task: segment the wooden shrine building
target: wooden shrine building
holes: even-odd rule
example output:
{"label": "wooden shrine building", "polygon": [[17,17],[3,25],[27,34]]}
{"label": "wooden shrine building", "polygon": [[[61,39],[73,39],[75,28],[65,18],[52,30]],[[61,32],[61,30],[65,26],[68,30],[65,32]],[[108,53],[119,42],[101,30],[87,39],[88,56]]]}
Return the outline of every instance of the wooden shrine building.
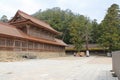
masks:
{"label": "wooden shrine building", "polygon": [[7,23],[4,23],[0,22],[0,55],[4,54],[9,55],[17,56],[20,55],[35,56],[39,58],[46,57],[51,57],[64,56],[65,54],[65,48],[66,44],[63,41],[56,38],[55,37],[56,35],[60,35],[60,32],[59,32],[54,29],[48,24],[29,15],[19,10],[18,10],[14,17]]}

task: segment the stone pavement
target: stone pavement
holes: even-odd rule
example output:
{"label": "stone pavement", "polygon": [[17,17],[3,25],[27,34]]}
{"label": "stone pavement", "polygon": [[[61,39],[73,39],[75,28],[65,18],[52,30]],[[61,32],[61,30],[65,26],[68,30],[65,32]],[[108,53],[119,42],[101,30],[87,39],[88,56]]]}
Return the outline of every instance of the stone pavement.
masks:
{"label": "stone pavement", "polygon": [[113,77],[112,76],[110,72],[111,68],[112,70],[111,58],[105,57],[101,57],[93,56],[91,57],[63,57],[59,58],[43,59],[38,59],[25,61],[17,62],[0,62],[0,80],[118,80],[117,78]]}

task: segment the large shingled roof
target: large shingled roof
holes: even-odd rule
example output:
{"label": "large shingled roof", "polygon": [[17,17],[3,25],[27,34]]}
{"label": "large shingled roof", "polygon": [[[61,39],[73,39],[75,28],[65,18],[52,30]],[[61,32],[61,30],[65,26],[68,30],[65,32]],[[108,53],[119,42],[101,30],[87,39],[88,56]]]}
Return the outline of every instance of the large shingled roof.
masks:
{"label": "large shingled roof", "polygon": [[15,37],[19,37],[23,38],[23,35],[17,30],[18,29],[13,26],[6,23],[0,22],[0,34],[10,35]]}
{"label": "large shingled roof", "polygon": [[51,44],[55,45],[66,46],[66,45],[62,40],[56,39],[53,41],[48,40],[40,38],[37,38],[29,36],[21,31],[22,30],[17,29],[15,26],[7,24],[7,23],[0,22],[0,35],[3,35],[16,37],[24,39],[29,39],[27,40],[35,41],[43,43]]}
{"label": "large shingled roof", "polygon": [[18,15],[19,15],[26,19],[27,20],[28,20],[36,24],[41,25],[39,27],[45,28],[47,30],[54,32],[56,34],[60,34],[60,32],[59,32],[54,29],[48,24],[43,21],[37,19],[27,14],[22,11],[18,10],[16,14],[13,18],[13,19],[8,22],[13,23],[11,21]]}

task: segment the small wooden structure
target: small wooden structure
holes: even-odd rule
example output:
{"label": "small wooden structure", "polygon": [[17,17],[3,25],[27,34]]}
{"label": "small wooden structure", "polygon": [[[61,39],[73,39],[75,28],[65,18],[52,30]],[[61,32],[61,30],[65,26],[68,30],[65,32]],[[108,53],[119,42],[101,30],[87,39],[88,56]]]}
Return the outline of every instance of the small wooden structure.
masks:
{"label": "small wooden structure", "polygon": [[19,10],[18,10],[14,17],[7,23],[1,23],[0,21],[0,52],[1,50],[4,51],[24,51],[45,52],[43,51],[52,52],[65,52],[65,48],[66,44],[63,41],[56,38],[55,37],[56,35],[60,35],[60,32],[59,32],[54,29],[48,24],[29,15]]}
{"label": "small wooden structure", "polygon": [[[101,47],[97,44],[88,44],[89,46],[89,48],[88,48],[90,52],[90,54],[95,55],[106,55],[106,54],[108,51],[108,49],[105,49]],[[71,55],[71,54],[74,55],[72,54],[77,53],[77,51],[74,47],[76,46],[72,45],[68,45],[66,48],[66,54]],[[82,45],[83,49],[82,47],[81,52],[86,52],[86,45]]]}

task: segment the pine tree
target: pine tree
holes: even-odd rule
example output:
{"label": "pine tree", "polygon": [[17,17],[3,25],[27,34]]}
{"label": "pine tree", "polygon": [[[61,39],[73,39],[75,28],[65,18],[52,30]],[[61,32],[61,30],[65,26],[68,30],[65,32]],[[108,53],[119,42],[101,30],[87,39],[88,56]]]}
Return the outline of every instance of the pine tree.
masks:
{"label": "pine tree", "polygon": [[71,35],[72,36],[71,41],[75,47],[75,49],[79,52],[82,48],[84,43],[85,44],[86,42],[86,51],[88,51],[88,43],[90,38],[90,34],[91,30],[90,29],[91,25],[90,20],[86,17],[82,16],[84,15],[79,15],[75,17],[77,18],[75,19],[71,22],[70,36]]}
{"label": "pine tree", "polygon": [[3,15],[0,20],[0,21],[4,22],[8,22],[7,16],[5,15]]}
{"label": "pine tree", "polygon": [[96,19],[95,18],[92,22],[92,29],[91,34],[91,38],[90,42],[94,44],[98,43],[97,42],[98,37],[99,39],[100,32],[100,28],[99,24],[98,24]]}
{"label": "pine tree", "polygon": [[119,6],[116,4],[112,4],[110,8],[108,8],[107,13],[104,19],[101,23],[100,26],[101,24],[101,34],[98,40],[98,41],[100,44],[102,46],[106,48],[108,48],[110,53],[117,47],[118,47],[118,45],[120,42],[120,33],[119,35],[120,27],[120,21],[119,14],[120,16],[119,12],[120,14]]}

